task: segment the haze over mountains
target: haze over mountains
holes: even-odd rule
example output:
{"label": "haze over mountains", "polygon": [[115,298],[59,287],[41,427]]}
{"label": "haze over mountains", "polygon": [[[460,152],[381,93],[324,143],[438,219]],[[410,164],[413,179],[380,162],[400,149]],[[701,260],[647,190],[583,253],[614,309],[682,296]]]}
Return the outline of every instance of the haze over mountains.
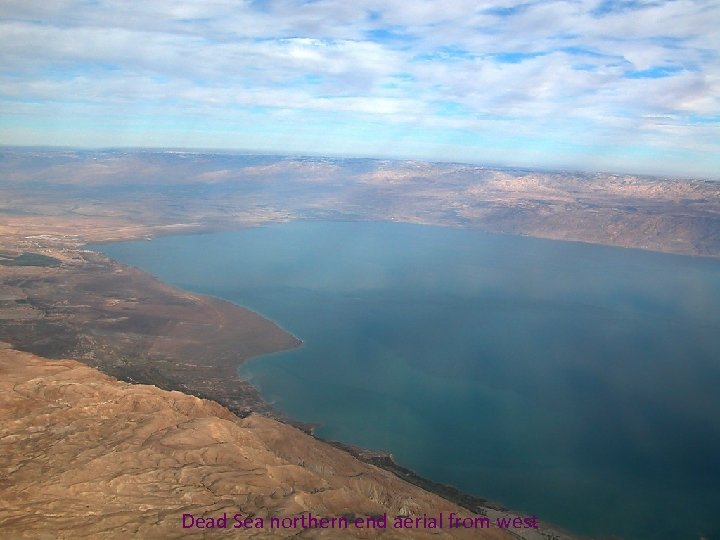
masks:
{"label": "haze over mountains", "polygon": [[160,234],[177,230],[205,230],[295,219],[386,220],[478,228],[486,231],[639,248],[673,253],[719,257],[720,253],[720,183],[706,180],[671,179],[600,173],[545,172],[517,169],[499,169],[465,164],[333,158],[262,156],[215,153],[134,151],[47,151],[24,149],[4,149],[0,163],[2,208],[9,230],[30,230],[46,223],[40,216],[54,215],[53,228],[59,233],[77,235],[77,241]]}
{"label": "haze over mountains", "polygon": [[[714,181],[493,168],[452,163],[161,151],[94,151],[3,148],[0,152],[0,339],[6,346],[52,358],[73,358],[127,381],[150,384],[215,400],[240,416],[273,412],[249,384],[238,377],[234,367],[249,356],[293,347],[299,341],[266,320],[239,307],[165,286],[146,274],[85,250],[84,244],[187,232],[223,230],[293,220],[376,220],[475,228],[487,231],[637,248],[689,255],[720,257],[720,184]],[[119,392],[117,385],[65,362],[44,367],[32,357],[3,351],[4,373],[34,388],[38,396],[14,397],[9,418],[34,426],[43,415],[58,413],[43,409],[74,387],[74,405],[101,415],[121,414],[132,420],[137,410],[104,411],[100,403]],[[117,524],[141,532],[169,506],[144,500],[141,494],[124,500],[122,520],[103,523],[90,515],[110,512],[110,507],[96,507],[77,524],[79,512],[63,516],[66,534],[118,534]],[[181,422],[200,422],[202,433],[215,433],[217,423],[229,422],[262,434],[264,444],[323,445],[283,424],[253,417],[243,423],[203,404],[200,413],[218,417],[210,420],[184,417]],[[0,527],[14,531],[30,526],[12,492],[42,493],[47,486],[32,475],[27,462],[9,460],[2,467],[12,489],[0,517]],[[413,476],[381,454],[354,450],[358,470],[372,462],[478,511],[492,511],[474,500]],[[107,446],[102,432],[73,420],[72,438],[87,439],[88,447],[67,450],[96,453]],[[335,481],[322,474],[306,485],[309,495],[302,509],[334,511],[343,505],[318,505],[314,493]],[[42,456],[57,434],[41,428],[26,450]],[[357,508],[395,508],[400,499],[367,500],[366,490],[357,496]],[[198,513],[221,510],[224,492],[218,491],[197,506]],[[72,505],[84,503],[90,493],[100,493],[105,487],[88,485],[72,492]],[[90,383],[88,388],[52,379],[62,372]],[[141,467],[155,467],[155,463],[131,452],[125,458]],[[59,460],[49,470],[51,479],[63,474],[69,462]],[[279,509],[296,509],[285,499],[269,495]],[[377,477],[367,489],[374,494],[387,477]],[[188,451],[181,433],[172,453]],[[172,427],[162,424],[150,429],[156,438]],[[162,401],[159,389],[136,391]],[[108,471],[107,485],[125,489]],[[37,500],[28,507],[43,519]],[[350,455],[333,451],[333,459],[346,460]],[[253,508],[268,508],[268,501],[255,501]],[[374,469],[363,469],[362,474],[380,474]],[[428,511],[439,507],[428,498]],[[175,526],[161,519],[160,528]],[[283,482],[267,490],[285,489]]]}
{"label": "haze over mountains", "polygon": [[156,0],[139,6],[107,0],[26,1],[5,1],[0,9],[0,115],[0,144],[130,147],[257,149],[261,152],[324,155],[330,154],[471,162],[492,160],[512,165],[657,174],[713,176],[719,171],[720,7],[714,0],[562,0],[550,2],[509,0],[418,2],[411,9],[400,0],[360,0],[353,2],[291,0],[229,1]]}
{"label": "haze over mountains", "polygon": [[[433,512],[447,505],[422,487],[477,513],[492,511],[485,501],[423,479],[393,462],[386,453],[334,447],[293,428],[236,370],[249,357],[297,347],[300,339],[259,315],[231,303],[177,289],[87,248],[89,244],[189,233],[239,229],[296,220],[336,221],[383,221],[435,225],[714,258],[720,258],[720,5],[716,0],[401,1],[269,0],[153,0],[149,2],[6,0],[0,4],[0,364],[4,421],[0,430],[0,536],[79,537],[177,536],[177,511],[215,512],[239,502],[247,512]],[[715,293],[681,270],[693,296],[715,310]],[[714,268],[718,260],[656,257]],[[604,420],[616,418],[601,406],[613,399],[597,399]],[[689,371],[681,351],[673,368]],[[713,418],[708,404],[691,413]],[[154,386],[127,386],[105,376]],[[546,530],[537,536],[563,538],[561,532]],[[666,418],[665,402],[650,411]],[[207,244],[190,253],[200,262]],[[666,513],[686,520],[690,511]],[[174,150],[211,147],[230,151]],[[705,398],[693,388],[693,404]],[[696,507],[715,504],[707,496]],[[714,445],[700,445],[712,457]],[[712,371],[697,378],[714,381]],[[648,431],[638,430],[650,447]]]}

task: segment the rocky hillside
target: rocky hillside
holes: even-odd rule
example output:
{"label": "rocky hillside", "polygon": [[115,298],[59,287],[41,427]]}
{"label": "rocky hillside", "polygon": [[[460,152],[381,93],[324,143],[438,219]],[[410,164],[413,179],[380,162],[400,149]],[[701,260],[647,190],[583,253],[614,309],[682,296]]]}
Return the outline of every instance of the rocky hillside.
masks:
{"label": "rocky hillside", "polygon": [[720,182],[698,179],[666,178],[604,173],[556,172],[486,167],[478,165],[382,160],[156,152],[58,152],[23,149],[0,149],[0,234],[45,235],[67,238],[111,239],[229,228],[296,219],[393,221],[473,228],[485,231],[644,249],[678,254],[720,257]]}
{"label": "rocky hillside", "polygon": [[[355,519],[383,515],[417,516],[455,513],[467,516],[468,512],[357,459],[288,425],[253,414],[242,420],[215,402],[146,385],[132,385],[115,380],[74,360],[45,360],[28,353],[3,348],[0,354],[0,534],[4,538],[155,538],[249,536],[248,531],[232,530],[234,514],[265,518],[265,527],[253,531],[254,538],[303,537],[315,538],[388,537],[431,537],[504,538],[509,534],[494,528],[487,530],[394,530],[389,521],[386,531],[344,530],[290,528],[271,531],[267,520],[273,516],[295,516],[310,512],[316,516]],[[183,514],[216,518],[228,515],[228,530],[183,528]],[[542,538],[539,530],[526,530],[525,538]]]}

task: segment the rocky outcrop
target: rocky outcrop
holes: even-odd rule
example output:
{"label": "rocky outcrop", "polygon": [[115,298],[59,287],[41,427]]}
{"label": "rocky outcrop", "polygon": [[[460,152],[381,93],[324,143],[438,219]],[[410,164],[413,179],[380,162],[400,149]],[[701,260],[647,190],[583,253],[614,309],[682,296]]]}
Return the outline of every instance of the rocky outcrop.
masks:
{"label": "rocky outcrop", "polygon": [[[432,516],[440,512],[470,515],[452,503],[400,480],[392,474],[365,463],[286,424],[254,414],[241,419],[215,402],[151,386],[122,383],[73,360],[48,360],[6,348],[0,351],[0,536],[6,538],[123,538],[236,537],[272,538],[296,536],[317,538],[386,537],[431,537],[506,538],[508,533],[498,530],[418,530],[408,531],[386,530],[276,529],[232,530],[234,514],[253,517],[294,516],[310,512],[315,516],[352,518],[384,515]],[[183,528],[183,514],[215,518],[227,514],[229,521],[228,530]]]}

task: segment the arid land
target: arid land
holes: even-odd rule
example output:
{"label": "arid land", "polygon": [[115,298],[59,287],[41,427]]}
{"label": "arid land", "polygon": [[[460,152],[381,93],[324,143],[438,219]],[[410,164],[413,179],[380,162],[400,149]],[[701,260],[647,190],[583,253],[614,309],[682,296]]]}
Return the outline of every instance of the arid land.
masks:
{"label": "arid land", "polygon": [[148,151],[67,152],[0,148],[0,214],[5,234],[24,237],[40,235],[77,246],[86,240],[98,241],[248,226],[269,222],[302,219],[350,220],[380,220],[474,228],[486,231],[635,248],[687,255],[720,257],[720,181],[676,179],[597,173],[548,172],[490,168],[473,165],[361,159],[318,158]]}
{"label": "arid land", "polygon": [[[255,414],[241,419],[216,403],[177,392],[163,391],[154,386],[123,384],[73,360],[49,361],[24,352],[0,349],[0,505],[0,535],[4,538],[216,538],[220,537],[285,538],[289,537],[328,538],[513,538],[496,527],[476,530],[413,530],[410,534],[387,527],[386,531],[355,529],[273,529],[233,530],[234,516],[262,518],[308,514],[325,517],[410,516],[449,514],[471,517],[467,510],[397,478],[393,474],[365,463],[284,423]],[[229,529],[182,528],[183,514],[213,518],[229,515]],[[532,529],[523,537],[541,539],[554,533]],[[505,514],[489,509],[487,519]]]}
{"label": "arid land", "polygon": [[[0,530],[19,531],[29,526],[23,515],[62,520],[70,532],[79,515],[85,536],[112,535],[118,526],[147,533],[152,523],[166,528],[184,507],[202,514],[233,506],[243,485],[246,512],[298,511],[333,512],[356,507],[358,512],[400,511],[406,489],[414,502],[432,495],[396,478],[404,478],[476,512],[496,512],[492,505],[422,479],[396,465],[384,453],[334,446],[312,438],[276,416],[251,385],[237,377],[236,366],[249,357],[297,346],[298,340],[262,317],[227,302],[174,289],[141,272],[83,248],[88,243],[245,227],[293,219],[382,220],[477,228],[485,231],[640,248],[689,255],[720,257],[720,184],[708,181],[504,170],[454,164],[161,152],[92,152],[7,149],[0,151],[0,340],[10,348],[1,351],[5,381],[10,381],[1,443],[10,445],[2,454],[3,509],[0,513]],[[217,433],[216,421],[230,430],[247,430],[278,460],[278,444],[304,446],[314,458],[313,481],[307,480],[306,499],[293,490],[299,480],[280,481],[258,463],[270,499],[251,498],[237,466],[238,439],[222,438],[223,452],[222,470],[199,442],[189,455],[186,446],[156,445],[152,459],[139,451],[145,446],[201,419],[206,433]],[[151,470],[166,475],[162,481],[133,479],[110,467],[105,476],[91,467],[109,463],[91,460],[82,489],[70,488],[68,512],[43,508],[40,495],[22,507],[20,493],[41,493],[75,469],[75,456],[107,454],[123,453],[140,479]],[[346,481],[359,471],[372,487],[362,487],[358,500],[344,494],[331,506],[309,495],[325,492],[333,459],[353,464]],[[102,409],[138,391],[158,406],[138,421],[134,409]],[[209,488],[205,479],[219,472],[238,475],[228,490]],[[188,401],[178,418],[173,400],[196,399],[162,391],[176,390],[220,403]],[[72,358],[123,381],[158,387],[122,385],[64,359]],[[433,497],[410,511],[432,512],[451,503]],[[162,486],[164,495],[149,504],[137,486]],[[202,490],[203,497],[184,502],[178,488]],[[108,437],[115,422],[126,427],[128,439]],[[68,438],[89,446],[67,446],[64,453],[47,450],[69,444]],[[393,485],[377,496],[379,477]],[[92,501],[85,515],[74,505]],[[35,393],[17,393],[21,385],[30,385]],[[301,456],[283,456],[295,468]],[[211,467],[197,477],[188,473],[200,467]],[[114,398],[84,387],[102,387]],[[59,361],[42,364],[34,355]],[[52,416],[66,410],[72,420]],[[125,517],[114,521],[103,517],[119,513]],[[374,467],[374,463],[394,472],[395,477]],[[56,506],[62,506],[62,493],[56,492]],[[152,423],[149,416],[170,419]],[[51,426],[68,425],[66,433]]]}

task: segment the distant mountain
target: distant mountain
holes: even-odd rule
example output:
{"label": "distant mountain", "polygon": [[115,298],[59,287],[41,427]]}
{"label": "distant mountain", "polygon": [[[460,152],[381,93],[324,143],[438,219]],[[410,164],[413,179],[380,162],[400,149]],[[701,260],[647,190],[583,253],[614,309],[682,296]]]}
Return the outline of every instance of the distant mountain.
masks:
{"label": "distant mountain", "polygon": [[32,230],[40,219],[47,225],[46,216],[54,216],[60,233],[62,220],[74,223],[74,233],[85,240],[109,239],[102,229],[115,230],[120,226],[135,228],[134,236],[162,234],[180,230],[209,230],[296,219],[353,220],[386,220],[478,228],[486,231],[620,246],[691,255],[720,256],[720,182],[596,173],[545,172],[516,169],[487,168],[475,165],[384,160],[273,156],[175,151],[55,151],[7,148],[0,151],[0,214],[10,226]]}

